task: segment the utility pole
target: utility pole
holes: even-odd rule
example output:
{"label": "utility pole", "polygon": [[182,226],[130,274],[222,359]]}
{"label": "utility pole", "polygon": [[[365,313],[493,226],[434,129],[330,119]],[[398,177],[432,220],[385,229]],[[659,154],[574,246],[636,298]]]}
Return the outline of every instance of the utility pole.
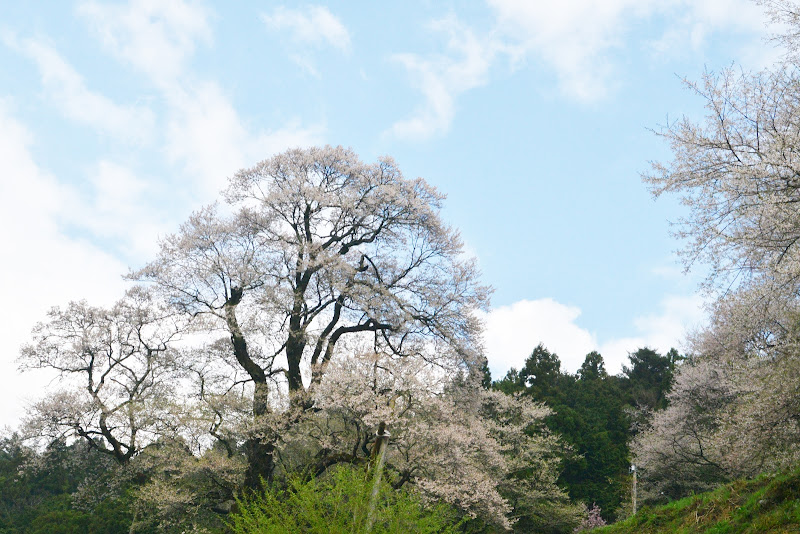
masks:
{"label": "utility pole", "polygon": [[637,514],[637,472],[636,465],[632,464],[630,468],[632,475],[632,495],[633,515]]}
{"label": "utility pole", "polygon": [[365,531],[367,533],[371,532],[375,519],[375,511],[385,459],[386,450],[390,434],[386,429],[386,423],[381,421],[376,435],[377,437],[373,454],[373,460],[375,467],[374,481],[370,499]]}

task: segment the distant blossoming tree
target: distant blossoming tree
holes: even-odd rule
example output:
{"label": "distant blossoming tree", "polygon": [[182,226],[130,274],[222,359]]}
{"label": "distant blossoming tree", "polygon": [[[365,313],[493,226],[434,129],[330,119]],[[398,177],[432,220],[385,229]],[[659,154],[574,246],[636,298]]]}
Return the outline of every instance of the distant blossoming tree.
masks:
{"label": "distant blossoming tree", "polygon": [[595,503],[590,507],[586,507],[586,516],[578,527],[573,532],[581,532],[601,527],[607,525],[606,521],[602,518],[601,513],[602,510]]}
{"label": "distant blossoming tree", "polygon": [[91,447],[110,456],[123,465],[155,438],[173,432],[180,424],[172,409],[176,394],[174,383],[179,374],[175,360],[176,355],[170,345],[185,327],[185,321],[170,310],[154,302],[151,294],[139,288],[135,288],[110,309],[89,306],[86,302],[72,302],[65,308],[54,308],[49,312],[47,321],[37,325],[33,332],[33,342],[23,347],[20,359],[21,367],[54,370],[59,373],[64,388],[45,397],[34,405],[25,422],[25,431],[31,436],[52,440],[64,437],[80,437]]}
{"label": "distant blossoming tree", "polygon": [[720,75],[706,74],[701,85],[689,84],[706,102],[708,113],[705,124],[698,124],[685,118],[669,125],[660,132],[671,144],[674,158],[669,164],[656,163],[645,179],[651,184],[656,195],[671,192],[680,193],[682,202],[689,208],[689,216],[679,222],[677,235],[687,242],[684,252],[687,264],[700,259],[711,266],[710,279],[725,285],[735,279],[742,285],[753,279],[771,279],[770,289],[796,291],[800,268],[800,221],[796,207],[800,185],[799,135],[795,124],[800,108],[797,92],[798,74],[791,66],[776,71],[749,75],[726,69]]}
{"label": "distant blossoming tree", "polygon": [[656,163],[645,177],[655,195],[677,193],[689,214],[679,221],[677,235],[686,241],[683,254],[688,268],[697,260],[711,266],[706,286],[719,296],[710,309],[711,323],[692,340],[693,357],[680,368],[666,410],[655,415],[652,428],[639,436],[634,446],[644,483],[649,478],[655,489],[671,497],[702,489],[721,481],[786,466],[798,460],[800,364],[797,321],[800,311],[800,95],[800,5],[790,0],[763,0],[759,2],[783,29],[773,40],[784,46],[785,56],[776,66],[752,75],[729,68],[717,74],[707,73],[700,83],[687,83],[706,103],[707,115],[702,123],[685,118],[668,124],[658,133],[670,142],[674,158],[668,163]]}
{"label": "distant blossoming tree", "polygon": [[800,352],[798,348],[797,312],[783,302],[771,301],[767,310],[759,291],[741,291],[718,301],[713,308],[710,326],[692,337],[691,345],[693,356],[680,366],[665,410],[654,412],[651,426],[637,436],[632,447],[642,482],[641,486],[650,499],[682,497],[692,492],[705,491],[723,482],[742,477],[752,477],[766,470],[777,470],[795,465],[800,459]]}
{"label": "distant blossoming tree", "polygon": [[[412,360],[386,355],[368,354],[343,358],[331,365],[314,404],[320,411],[308,414],[303,424],[295,427],[290,435],[295,444],[291,449],[312,451],[316,457],[301,460],[302,465],[315,466],[317,475],[322,472],[326,461],[335,458],[352,463],[366,462],[371,455],[367,445],[379,423],[384,422],[391,435],[386,460],[392,485],[398,488],[407,484],[431,499],[450,503],[472,517],[480,517],[486,522],[507,528],[512,525],[508,518],[525,516],[529,526],[538,527],[559,523],[568,525],[577,523],[581,508],[570,504],[567,495],[555,484],[559,474],[558,439],[545,430],[544,418],[551,413],[549,409],[524,397],[508,395],[479,387],[477,374],[454,381],[451,374],[420,359]],[[536,476],[523,476],[533,471]]]}

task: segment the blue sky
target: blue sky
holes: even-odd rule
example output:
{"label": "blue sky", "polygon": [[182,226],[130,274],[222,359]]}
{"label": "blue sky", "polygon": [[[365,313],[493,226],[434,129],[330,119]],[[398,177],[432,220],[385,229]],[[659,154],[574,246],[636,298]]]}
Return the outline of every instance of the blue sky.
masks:
{"label": "blue sky", "polygon": [[512,365],[519,367],[538,341],[560,354],[565,369],[575,371],[589,350],[601,350],[611,371],[618,372],[628,352],[646,344],[664,350],[680,343],[686,330],[702,322],[699,275],[682,276],[667,221],[678,219],[682,209],[673,198],[653,200],[639,178],[651,161],[668,159],[668,147],[648,130],[679,116],[702,117],[702,102],[680,83],[735,63],[745,69],[759,69],[777,58],[761,9],[746,0],[572,0],[533,3],[527,0],[294,3],[132,0],[128,2],[20,2],[4,5],[0,23],[0,238],[5,253],[0,268],[7,304],[0,313],[0,404],[4,405],[2,424],[15,424],[25,401],[49,383],[41,376],[18,373],[14,360],[30,329],[49,307],[82,298],[109,305],[125,290],[120,275],[152,258],[159,237],[173,231],[193,210],[214,201],[232,173],[289,147],[319,144],[349,145],[368,162],[388,153],[408,177],[421,176],[448,196],[443,216],[461,232],[469,253],[477,256],[486,282],[494,286],[493,309],[486,317],[486,350],[496,379]]}

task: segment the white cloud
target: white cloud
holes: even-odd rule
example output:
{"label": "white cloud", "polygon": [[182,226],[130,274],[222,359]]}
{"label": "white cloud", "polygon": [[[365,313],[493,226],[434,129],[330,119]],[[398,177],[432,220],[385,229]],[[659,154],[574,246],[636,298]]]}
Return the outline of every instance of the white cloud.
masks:
{"label": "white cloud", "polygon": [[241,167],[250,165],[275,153],[292,147],[313,145],[320,143],[322,128],[318,126],[304,127],[295,122],[272,131],[251,132],[246,128],[234,107],[215,83],[205,82],[188,89],[174,87],[167,93],[171,109],[166,134],[166,152],[169,159],[184,166],[188,175],[201,189],[202,196],[206,201],[214,199],[226,184],[226,179]]}
{"label": "white cloud", "polygon": [[548,349],[559,354],[564,369],[576,370],[586,354],[596,348],[597,344],[593,335],[575,324],[575,320],[580,316],[580,308],[568,306],[547,298],[535,300],[523,300],[491,310],[485,317],[484,343],[492,374],[495,379],[501,378],[510,367],[521,368],[533,349],[540,343],[544,344]]}
{"label": "white cloud", "polygon": [[564,371],[575,372],[583,362],[586,354],[596,349],[603,355],[607,370],[613,374],[620,372],[624,364],[628,362],[628,353],[646,346],[664,352],[673,347],[680,348],[688,330],[700,324],[704,319],[702,298],[698,296],[668,296],[660,304],[660,313],[636,318],[632,326],[636,336],[598,341],[595,335],[576,323],[581,313],[579,308],[562,304],[552,299],[523,300],[494,309],[482,317],[485,322],[484,345],[494,379],[502,378],[510,367],[521,368],[533,349],[540,343],[553,352],[558,354]]}
{"label": "white cloud", "polygon": [[398,121],[390,128],[389,133],[401,138],[423,140],[448,130],[455,114],[455,100],[461,93],[486,84],[488,80],[488,72],[492,62],[499,49],[496,42],[477,37],[474,32],[453,17],[449,17],[431,24],[433,30],[447,35],[447,54],[437,54],[426,56],[411,54],[397,54],[392,57],[406,68],[415,87],[421,91],[425,98],[424,104],[416,110],[411,118]]}
{"label": "white cloud", "polygon": [[[584,102],[601,100],[614,90],[618,54],[634,48],[645,47],[656,53],[684,49],[690,42],[693,53],[706,45],[710,35],[722,29],[737,31],[751,36],[752,40],[743,40],[742,48],[763,36],[762,22],[764,18],[758,9],[744,0],[736,0],[737,6],[734,10],[718,0],[698,3],[687,0],[578,0],[566,2],[532,2],[525,0],[487,0],[496,17],[494,30],[482,36],[452,16],[430,24],[432,29],[447,36],[446,52],[425,55],[415,54],[397,54],[392,57],[404,66],[410,75],[412,85],[424,95],[424,102],[409,118],[396,122],[388,132],[402,138],[423,140],[448,130],[453,120],[458,96],[467,91],[486,84],[491,66],[501,56],[508,57],[514,66],[529,57],[536,58],[555,71],[561,90],[568,96]],[[646,42],[631,42],[631,30],[637,24],[652,21],[657,16],[670,24],[659,38]]]}
{"label": "white cloud", "polygon": [[[199,42],[211,43],[212,33],[208,21],[210,14],[201,5],[187,2],[162,2],[154,0],[132,0],[124,6],[108,6],[90,2],[82,4],[79,10],[89,21],[110,51],[142,72],[159,88],[167,107],[165,114],[164,151],[167,161],[184,169],[185,180],[176,180],[183,190],[190,191],[193,202],[207,203],[216,199],[227,178],[243,166],[250,165],[274,153],[291,147],[318,143],[324,128],[318,125],[304,127],[297,121],[291,121],[279,127],[265,131],[252,131],[245,123],[219,84],[214,81],[198,79],[187,64]],[[317,17],[326,28],[331,22],[324,17]]]}
{"label": "white cloud", "polygon": [[774,27],[765,26],[766,18],[764,11],[754,2],[742,0],[709,0],[702,2],[690,2],[675,0],[661,7],[671,6],[671,22],[662,35],[646,44],[658,55],[668,57],[678,57],[702,52],[716,33],[724,30],[729,33],[739,34],[738,44],[730,53],[747,68],[760,69],[777,59],[778,50],[760,42]]}
{"label": "white cloud", "polygon": [[321,74],[317,68],[314,60],[309,54],[293,53],[288,56],[295,64],[308,74],[316,78],[321,78]]}
{"label": "white cloud", "polygon": [[[554,71],[558,80],[560,89],[567,96],[583,102],[596,102],[615,90],[618,67],[625,61],[618,56],[643,47],[655,56],[698,54],[717,32],[725,31],[737,34],[740,47],[738,53],[749,67],[760,68],[776,57],[774,49],[758,45],[765,34],[763,23],[765,17],[760,8],[747,0],[711,0],[704,2],[685,0],[573,0],[566,2],[534,2],[527,0],[486,0],[495,15],[494,29],[482,36],[452,16],[431,24],[432,30],[447,34],[446,52],[430,54],[395,54],[392,58],[407,68],[412,85],[424,95],[424,102],[410,117],[392,125],[388,133],[402,138],[423,140],[448,130],[453,120],[458,95],[486,84],[490,68],[499,57],[507,57],[515,67],[531,56]],[[632,34],[638,24],[664,22],[663,34],[649,40],[633,41]],[[767,51],[753,54],[752,50]]]}
{"label": "white cloud", "polygon": [[[45,384],[29,373],[19,376],[14,359],[36,321],[44,319],[47,308],[82,298],[99,305],[109,305],[121,295],[127,284],[121,279],[128,269],[111,251],[115,246],[117,255],[140,259],[151,255],[158,235],[167,232],[184,207],[216,199],[226,177],[242,166],[289,147],[318,141],[320,128],[303,128],[295,122],[267,131],[249,129],[217,83],[197,79],[187,64],[197,42],[211,40],[204,11],[187,3],[134,1],[121,7],[86,3],[80,8],[112,53],[141,72],[160,90],[165,114],[154,127],[156,135],[162,136],[165,158],[186,171],[164,183],[145,179],[123,164],[107,159],[98,160],[86,167],[87,183],[79,188],[68,187],[39,167],[30,155],[33,139],[28,129],[10,114],[7,103],[0,101],[0,163],[7,179],[0,180],[0,244],[9,256],[0,267],[0,276],[7,281],[4,295],[11,304],[0,310],[0,323],[5,327],[0,349],[6,356],[0,363],[0,425],[16,424],[23,412],[23,398],[37,398]],[[106,116],[101,117],[88,110],[82,120],[105,121],[94,126],[115,130],[130,117],[123,108],[88,90],[84,81],[55,51],[33,40],[19,46],[39,64],[48,91],[62,100],[63,107],[73,113],[80,106],[95,107]],[[171,188],[168,214],[162,203],[154,202],[162,188]],[[104,251],[76,234],[88,235],[96,243],[115,244]]]}
{"label": "white cloud", "polygon": [[666,296],[660,304],[660,312],[636,318],[633,323],[638,336],[608,340],[603,342],[598,349],[604,357],[608,370],[614,372],[620,370],[623,364],[628,364],[627,354],[637,349],[646,346],[664,352],[672,348],[682,349],[687,333],[705,322],[704,301],[700,295],[684,296]]}
{"label": "white cloud", "polygon": [[87,88],[83,79],[53,48],[42,42],[31,39],[20,41],[7,34],[4,38],[6,45],[20,51],[35,61],[40,72],[43,85],[48,96],[66,117],[77,122],[86,124],[100,131],[131,142],[142,143],[152,140],[155,119],[151,109],[139,106],[125,106],[119,105],[103,95],[91,91]]}
{"label": "white cloud", "polygon": [[70,210],[63,214],[62,218],[66,223],[90,232],[95,239],[114,244],[108,247],[121,256],[137,262],[154,255],[158,249],[157,239],[170,231],[174,222],[170,220],[176,214],[167,212],[153,201],[161,192],[156,190],[153,184],[135,175],[132,170],[116,162],[108,160],[100,160],[89,167],[87,173],[91,187],[82,195],[74,200]]}
{"label": "white cloud", "polygon": [[523,53],[534,54],[555,69],[561,86],[568,94],[581,100],[596,100],[605,96],[612,67],[607,54],[609,50],[622,45],[626,20],[647,10],[648,0],[581,0],[565,2],[529,2],[522,0],[489,0],[489,5],[495,10],[499,33],[517,45]]}
{"label": "white cloud", "polygon": [[304,10],[288,8],[281,6],[274,9],[271,14],[262,14],[261,18],[268,27],[275,30],[288,30],[291,34],[292,39],[297,43],[307,45],[319,46],[327,44],[344,52],[349,52],[351,44],[350,34],[344,24],[324,6],[310,6]]}
{"label": "white cloud", "polygon": [[105,45],[119,57],[125,59],[150,76],[158,84],[171,83],[183,75],[186,63],[193,54],[198,42],[210,43],[212,33],[208,22],[209,12],[199,3],[180,0],[166,2],[159,0],[133,0],[123,5],[109,5],[91,1],[80,3],[77,11],[89,21]]}
{"label": "white cloud", "polygon": [[[661,52],[681,53],[689,47],[695,53],[705,46],[712,35],[719,30],[739,32],[750,37],[741,39],[742,51],[764,36],[763,22],[765,18],[760,8],[745,0],[711,0],[700,2],[689,0],[574,0],[567,2],[532,2],[525,0],[486,0],[496,13],[498,35],[517,48],[520,55],[531,55],[543,61],[555,71],[562,89],[567,95],[583,101],[597,101],[614,89],[614,74],[617,68],[615,55],[644,45]],[[630,33],[637,25],[653,21],[657,18],[668,24],[661,35],[648,43],[630,42]]]}
{"label": "white cloud", "polygon": [[29,152],[34,140],[27,128],[12,116],[7,102],[0,101],[0,168],[4,169],[4,179],[0,181],[0,246],[4,251],[4,260],[0,265],[0,279],[4,280],[3,292],[6,304],[0,310],[0,322],[3,326],[3,335],[0,339],[0,351],[4,356],[0,361],[0,404],[3,408],[0,418],[0,425],[16,423],[22,414],[24,401],[38,396],[44,383],[41,378],[27,374],[20,376],[16,369],[15,359],[20,345],[28,339],[28,335],[35,322],[44,318],[45,311],[52,306],[83,298],[98,304],[108,304],[123,293],[124,283],[120,277],[127,269],[120,262],[85,241],[68,237],[59,231],[60,222],[67,210],[77,209],[77,194],[37,167]]}

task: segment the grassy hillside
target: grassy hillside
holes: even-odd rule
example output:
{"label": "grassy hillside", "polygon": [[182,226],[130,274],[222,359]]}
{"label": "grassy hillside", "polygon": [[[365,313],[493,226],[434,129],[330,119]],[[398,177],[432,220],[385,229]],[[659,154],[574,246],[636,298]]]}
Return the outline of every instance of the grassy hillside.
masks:
{"label": "grassy hillside", "polygon": [[778,475],[763,475],[753,480],[737,481],[719,488],[715,491],[690,497],[657,508],[644,508],[635,516],[625,521],[593,531],[599,534],[688,533],[714,533],[718,534],[739,533],[800,533],[800,468],[790,473]]}

